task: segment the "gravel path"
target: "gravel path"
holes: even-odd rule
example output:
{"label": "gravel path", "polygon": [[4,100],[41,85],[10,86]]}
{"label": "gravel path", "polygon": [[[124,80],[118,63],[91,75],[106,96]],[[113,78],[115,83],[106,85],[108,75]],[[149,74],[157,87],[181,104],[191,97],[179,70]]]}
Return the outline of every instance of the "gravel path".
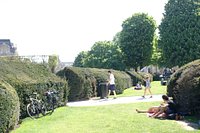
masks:
{"label": "gravel path", "polygon": [[111,98],[105,99],[93,99],[84,101],[70,102],[67,103],[67,106],[98,106],[102,105],[115,104],[133,103],[138,102],[147,102],[158,101],[162,101],[162,95],[153,95],[152,99],[151,97],[150,99],[149,96],[146,96],[146,98],[142,98],[141,96],[137,96],[125,97],[118,97],[115,99]]}

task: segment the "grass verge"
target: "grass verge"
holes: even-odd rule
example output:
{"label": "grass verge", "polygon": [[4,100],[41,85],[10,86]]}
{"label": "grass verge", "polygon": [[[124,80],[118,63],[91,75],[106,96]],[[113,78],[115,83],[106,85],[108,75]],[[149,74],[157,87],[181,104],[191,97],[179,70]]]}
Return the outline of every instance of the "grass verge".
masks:
{"label": "grass verge", "polygon": [[146,103],[142,102],[140,103],[123,104],[113,105],[96,106],[90,107],[65,107],[59,108],[50,116],[42,117],[36,120],[33,120],[29,118],[24,119],[23,122],[18,129],[15,130],[11,133],[142,133],[140,132],[147,133],[145,132],[152,133],[169,133],[167,132],[174,133],[180,133],[188,132],[179,125],[176,121],[172,120],[162,120],[150,118],[145,114],[140,114],[136,113],[135,108],[143,109],[147,109],[148,107],[157,105],[161,102],[150,102]]}
{"label": "grass verge", "polygon": [[[166,86],[161,86],[160,81],[153,81],[151,84],[151,91],[153,95],[160,94],[166,94]],[[124,90],[123,94],[116,95],[119,97],[134,96],[142,96],[144,94],[144,86],[142,87],[143,89],[141,90],[134,90],[134,87],[129,88],[125,90]],[[146,94],[149,95],[149,93]]]}

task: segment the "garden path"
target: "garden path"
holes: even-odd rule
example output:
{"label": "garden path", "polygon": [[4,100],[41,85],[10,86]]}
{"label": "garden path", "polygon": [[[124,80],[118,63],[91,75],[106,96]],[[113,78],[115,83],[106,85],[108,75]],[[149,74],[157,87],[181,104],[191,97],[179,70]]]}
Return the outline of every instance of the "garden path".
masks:
{"label": "garden path", "polygon": [[115,99],[111,98],[105,99],[99,99],[99,98],[82,101],[72,102],[68,102],[67,105],[70,106],[96,106],[101,105],[116,104],[132,103],[139,102],[147,102],[158,101],[162,101],[162,95],[153,95],[152,99],[151,97],[150,99],[149,96],[146,96],[146,98],[142,98],[141,96],[136,96],[122,97],[118,97]]}

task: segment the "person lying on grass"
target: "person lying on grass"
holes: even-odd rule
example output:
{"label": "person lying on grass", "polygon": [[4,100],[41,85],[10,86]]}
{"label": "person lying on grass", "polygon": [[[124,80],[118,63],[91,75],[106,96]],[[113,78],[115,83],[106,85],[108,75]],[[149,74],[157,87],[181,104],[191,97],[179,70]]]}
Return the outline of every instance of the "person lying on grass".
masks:
{"label": "person lying on grass", "polygon": [[137,90],[141,90],[142,88],[141,82],[138,82],[135,87],[134,89]]}
{"label": "person lying on grass", "polygon": [[166,118],[169,114],[176,113],[176,109],[175,104],[172,100],[171,101],[167,95],[162,95],[163,103],[162,102],[160,106],[154,106],[150,108],[147,110],[140,110],[136,109],[137,112],[140,113],[149,113],[149,117],[158,118]]}

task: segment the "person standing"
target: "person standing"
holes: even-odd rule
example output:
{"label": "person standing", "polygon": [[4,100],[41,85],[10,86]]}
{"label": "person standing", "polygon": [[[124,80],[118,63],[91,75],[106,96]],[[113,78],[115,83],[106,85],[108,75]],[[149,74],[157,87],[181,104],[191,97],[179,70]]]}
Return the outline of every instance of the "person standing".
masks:
{"label": "person standing", "polygon": [[141,97],[145,98],[146,93],[148,90],[151,96],[149,97],[152,98],[152,94],[150,89],[151,87],[151,81],[149,76],[147,76],[149,75],[145,76],[144,82],[145,80],[145,86],[144,95]]}
{"label": "person standing", "polygon": [[108,94],[107,99],[109,97],[111,92],[113,92],[114,96],[114,99],[116,99],[115,85],[115,78],[112,72],[110,71],[108,71],[109,75],[109,79],[108,82],[109,86],[108,90]]}

